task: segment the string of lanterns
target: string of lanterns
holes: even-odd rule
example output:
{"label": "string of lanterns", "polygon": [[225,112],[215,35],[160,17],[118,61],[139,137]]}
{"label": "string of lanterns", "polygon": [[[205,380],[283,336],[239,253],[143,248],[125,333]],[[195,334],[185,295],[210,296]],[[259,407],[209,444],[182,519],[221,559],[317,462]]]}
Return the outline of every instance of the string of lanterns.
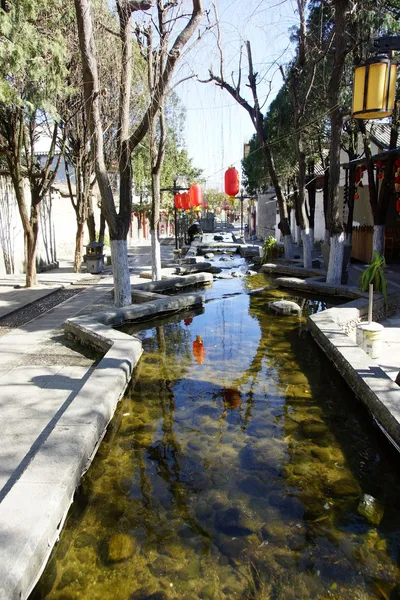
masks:
{"label": "string of lanterns", "polygon": [[202,187],[197,184],[190,186],[189,192],[179,193],[175,194],[174,199],[174,204],[176,209],[179,210],[189,211],[192,208],[196,208],[202,205],[206,208],[206,204],[204,204],[203,193]]}
{"label": "string of lanterns", "polygon": [[[394,162],[394,173],[393,182],[395,191],[398,195],[398,198],[396,202],[396,210],[400,215],[400,158],[397,158]],[[367,169],[366,165],[361,165],[356,169],[355,176],[355,183],[356,187],[363,187],[363,183],[362,180],[363,174]],[[377,171],[377,179],[381,181],[384,179],[384,171],[385,165],[381,160],[377,160],[375,164]],[[360,196],[357,190],[354,195],[354,200],[358,200]]]}

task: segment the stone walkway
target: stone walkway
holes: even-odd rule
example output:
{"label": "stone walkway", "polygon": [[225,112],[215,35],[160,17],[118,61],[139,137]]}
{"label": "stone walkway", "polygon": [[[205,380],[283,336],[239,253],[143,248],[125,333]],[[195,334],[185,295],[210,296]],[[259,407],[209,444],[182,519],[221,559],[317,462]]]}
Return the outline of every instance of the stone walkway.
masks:
{"label": "stone walkway", "polygon": [[[97,311],[102,299],[109,295],[113,284],[112,275],[96,276],[88,274],[75,274],[64,264],[59,269],[39,275],[40,288],[31,289],[17,289],[13,286],[24,284],[20,277],[5,277],[0,280],[0,307],[2,316],[25,306],[65,286],[78,282],[83,285],[90,283],[84,290],[31,321],[0,338],[0,416],[2,424],[2,443],[0,449],[0,600],[26,598],[42,566],[32,550],[32,545],[43,544],[42,537],[57,530],[59,523],[51,524],[50,506],[58,507],[64,501],[68,475],[80,451],[88,442],[83,422],[69,415],[73,400],[86,384],[100,355],[92,351],[77,352],[64,336],[62,326],[66,319],[91,310]],[[131,283],[144,283],[137,273],[149,262],[149,248],[137,248],[129,255],[133,272]],[[71,426],[75,429],[74,444],[64,435]],[[162,247],[163,257],[169,259],[172,254],[172,246]],[[65,484],[55,483],[65,470]],[[55,541],[48,539],[49,552]]]}

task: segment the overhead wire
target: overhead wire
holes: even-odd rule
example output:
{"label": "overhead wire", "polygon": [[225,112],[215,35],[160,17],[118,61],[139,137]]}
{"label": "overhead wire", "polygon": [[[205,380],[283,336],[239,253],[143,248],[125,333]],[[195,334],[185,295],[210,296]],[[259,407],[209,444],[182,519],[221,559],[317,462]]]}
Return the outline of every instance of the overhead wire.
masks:
{"label": "overhead wire", "polygon": [[[268,142],[268,146],[274,146],[281,142],[289,139],[301,131],[302,131],[314,123],[318,122],[320,118],[316,118],[311,121],[287,135],[276,138]],[[216,175],[227,169],[230,165],[231,166],[235,165],[243,161],[243,156],[235,161],[225,166],[204,178],[207,181]],[[263,149],[266,144],[263,144],[254,150],[250,152],[247,156],[251,156]],[[339,107],[339,104],[337,104],[326,113],[326,117],[328,115]]]}

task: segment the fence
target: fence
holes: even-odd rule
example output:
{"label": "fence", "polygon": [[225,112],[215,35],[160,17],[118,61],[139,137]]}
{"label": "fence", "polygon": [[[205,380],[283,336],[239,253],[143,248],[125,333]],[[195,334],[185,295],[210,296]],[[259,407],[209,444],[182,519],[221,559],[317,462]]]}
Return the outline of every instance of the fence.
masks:
{"label": "fence", "polygon": [[351,257],[355,259],[359,260],[365,263],[369,263],[371,259],[372,254],[373,242],[373,226],[361,226],[353,228],[352,237],[352,252]]}

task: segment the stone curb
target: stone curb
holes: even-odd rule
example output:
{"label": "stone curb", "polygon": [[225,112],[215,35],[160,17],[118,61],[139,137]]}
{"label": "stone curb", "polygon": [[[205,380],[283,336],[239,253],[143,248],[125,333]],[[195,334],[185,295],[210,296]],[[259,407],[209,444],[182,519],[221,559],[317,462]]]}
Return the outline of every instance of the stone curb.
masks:
{"label": "stone curb", "polygon": [[283,264],[276,262],[278,263],[265,263],[261,268],[261,272],[272,274],[278,274],[287,275],[295,277],[305,278],[310,277],[323,277],[327,275],[323,269],[305,269],[304,267],[285,264]]}
{"label": "stone curb", "polygon": [[[148,320],[156,315],[165,314],[204,304],[204,296],[200,294],[187,294],[177,297],[161,296],[157,294],[145,294],[150,301],[115,310],[71,318],[64,323],[65,332],[83,342],[107,352],[77,394],[63,405],[38,438],[38,450],[30,457],[19,479],[11,482],[0,504],[0,522],[8,524],[0,530],[0,600],[24,600],[29,596],[46,565],[52,550],[57,541],[81,478],[90,466],[115,411],[117,405],[131,379],[132,373],[143,352],[140,339],[112,328],[127,321]],[[190,275],[191,283],[201,283],[202,277]],[[185,279],[180,276],[179,284]],[[135,297],[135,286],[132,290]]]}
{"label": "stone curb", "polygon": [[[356,395],[367,408],[373,417],[392,443],[400,448],[400,389],[375,361],[368,356],[342,329],[349,318],[357,321],[368,311],[368,304],[363,298],[339,307],[332,308],[308,317],[308,325],[314,339],[334,365]],[[374,309],[379,309],[383,303],[382,298],[378,298],[374,304]]]}

